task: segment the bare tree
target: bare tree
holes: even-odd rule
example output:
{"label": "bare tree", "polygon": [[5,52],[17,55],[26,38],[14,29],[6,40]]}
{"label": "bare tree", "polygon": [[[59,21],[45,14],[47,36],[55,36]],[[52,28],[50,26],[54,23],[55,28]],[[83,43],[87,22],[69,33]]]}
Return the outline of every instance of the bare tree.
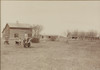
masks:
{"label": "bare tree", "polygon": [[91,38],[92,37],[96,37],[97,36],[97,32],[95,31],[91,31],[89,33]]}
{"label": "bare tree", "polygon": [[33,38],[32,38],[31,42],[35,43],[39,43],[40,39],[40,33],[43,29],[43,26],[41,25],[34,25],[30,28],[32,28],[32,34]]}
{"label": "bare tree", "polygon": [[72,33],[72,39],[77,39],[78,38],[78,34],[79,34],[78,30],[74,30]]}
{"label": "bare tree", "polygon": [[93,40],[93,37],[94,39],[97,35],[97,32],[93,30],[90,31],[89,30],[86,34],[86,38],[87,37],[92,40]]}
{"label": "bare tree", "polygon": [[64,34],[66,38],[66,43],[69,43],[69,39],[71,35],[71,32],[68,30],[64,32]]}
{"label": "bare tree", "polygon": [[73,36],[77,37],[79,32],[77,31],[79,30],[75,30],[72,32],[72,36]]}
{"label": "bare tree", "polygon": [[83,32],[79,32],[78,35],[78,36],[82,41],[85,37],[85,32],[81,31]]}
{"label": "bare tree", "polygon": [[33,25],[32,28],[33,34],[35,38],[39,38],[40,37],[40,33],[43,29],[43,26],[41,25]]}

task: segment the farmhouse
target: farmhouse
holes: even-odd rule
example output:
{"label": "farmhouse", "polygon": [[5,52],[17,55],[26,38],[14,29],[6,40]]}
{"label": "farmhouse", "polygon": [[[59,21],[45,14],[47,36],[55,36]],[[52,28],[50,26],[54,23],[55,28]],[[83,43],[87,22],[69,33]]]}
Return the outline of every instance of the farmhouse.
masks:
{"label": "farmhouse", "polygon": [[7,36],[9,39],[9,40],[14,39],[12,40],[20,38],[23,39],[25,34],[28,34],[29,37],[32,37],[32,30],[31,25],[27,24],[17,23],[19,22],[15,23],[7,23],[5,27],[2,32],[2,36],[4,40]]}

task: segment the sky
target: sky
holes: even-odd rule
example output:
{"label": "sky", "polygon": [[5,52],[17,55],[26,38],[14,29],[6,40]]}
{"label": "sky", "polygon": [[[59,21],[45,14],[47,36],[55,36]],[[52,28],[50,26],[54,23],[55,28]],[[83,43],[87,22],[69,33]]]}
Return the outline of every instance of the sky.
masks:
{"label": "sky", "polygon": [[24,23],[33,25],[34,24],[38,24],[43,26],[44,27],[42,33],[45,34],[55,34],[59,35],[68,30],[71,31],[77,30],[80,31],[85,31],[94,30],[98,32],[100,32],[100,1],[2,1],[1,4],[1,30],[3,30],[3,29],[7,22],[8,23],[16,23],[16,21],[19,21],[19,23],[23,23],[24,25]]}

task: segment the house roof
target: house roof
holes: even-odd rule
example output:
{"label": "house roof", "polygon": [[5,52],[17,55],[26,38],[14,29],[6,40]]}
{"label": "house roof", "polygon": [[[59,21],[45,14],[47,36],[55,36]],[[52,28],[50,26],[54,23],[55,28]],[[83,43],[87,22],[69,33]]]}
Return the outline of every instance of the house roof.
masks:
{"label": "house roof", "polygon": [[5,26],[5,27],[2,32],[4,32],[4,31],[8,25],[10,28],[31,28],[31,25],[27,24],[19,23],[7,23]]}
{"label": "house roof", "polygon": [[16,23],[8,23],[9,27],[18,28],[30,28],[32,26],[28,24]]}

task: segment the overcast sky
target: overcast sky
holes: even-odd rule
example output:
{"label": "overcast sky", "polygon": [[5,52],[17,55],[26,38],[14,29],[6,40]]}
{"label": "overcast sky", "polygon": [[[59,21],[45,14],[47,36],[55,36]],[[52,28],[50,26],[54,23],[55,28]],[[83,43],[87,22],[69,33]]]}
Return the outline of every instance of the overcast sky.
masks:
{"label": "overcast sky", "polygon": [[97,1],[2,1],[1,4],[1,28],[3,29],[6,23],[16,23],[17,19],[19,22],[19,23],[23,23],[32,24],[30,25],[35,24],[39,24],[43,25],[44,29],[42,32],[42,33],[47,34],[62,34],[64,31],[69,30],[71,31],[76,30],[82,31],[95,30],[99,32],[100,32],[100,0],[99,2]]}

